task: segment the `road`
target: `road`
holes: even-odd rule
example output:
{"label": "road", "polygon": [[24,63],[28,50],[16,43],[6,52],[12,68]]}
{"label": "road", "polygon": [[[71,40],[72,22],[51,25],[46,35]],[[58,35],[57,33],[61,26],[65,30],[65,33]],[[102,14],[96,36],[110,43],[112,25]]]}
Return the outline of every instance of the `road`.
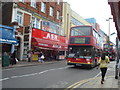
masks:
{"label": "road", "polygon": [[23,67],[7,69],[4,69],[2,72],[2,79],[0,79],[0,82],[2,82],[2,87],[5,88],[66,88],[79,81],[84,80],[91,78],[93,78],[100,74],[100,70],[95,68],[89,69],[88,69],[84,67],[78,67],[70,66],[66,65],[66,60],[50,64],[44,64],[35,66]]}

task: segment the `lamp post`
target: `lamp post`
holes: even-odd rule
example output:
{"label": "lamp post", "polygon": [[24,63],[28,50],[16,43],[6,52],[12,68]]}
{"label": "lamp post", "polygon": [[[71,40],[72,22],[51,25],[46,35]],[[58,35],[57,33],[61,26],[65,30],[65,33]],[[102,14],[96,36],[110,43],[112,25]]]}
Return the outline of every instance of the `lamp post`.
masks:
{"label": "lamp post", "polygon": [[59,16],[59,35],[61,35],[61,21],[63,17],[64,16]]}
{"label": "lamp post", "polygon": [[105,20],[108,21],[109,25],[108,23],[108,42],[110,45],[110,20],[113,18],[109,18]]}
{"label": "lamp post", "polygon": [[60,35],[62,35],[61,32],[61,21],[63,17],[64,16],[59,16],[59,30],[58,35],[59,35],[58,48],[58,59],[60,59],[59,54],[60,51],[59,50],[60,46],[61,48],[60,43]]}
{"label": "lamp post", "polygon": [[[107,40],[108,44],[108,48],[110,51],[110,20],[113,19],[109,17],[109,18],[105,20],[108,21],[109,25],[108,23],[108,42]],[[108,52],[108,54],[109,54],[109,53]]]}

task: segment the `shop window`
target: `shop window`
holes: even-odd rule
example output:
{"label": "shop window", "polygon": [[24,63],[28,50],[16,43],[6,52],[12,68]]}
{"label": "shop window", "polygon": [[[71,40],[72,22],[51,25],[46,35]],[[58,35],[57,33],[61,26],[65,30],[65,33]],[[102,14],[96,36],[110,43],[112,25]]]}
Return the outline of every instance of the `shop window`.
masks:
{"label": "shop window", "polygon": [[59,55],[65,55],[65,51],[61,51],[60,50]]}

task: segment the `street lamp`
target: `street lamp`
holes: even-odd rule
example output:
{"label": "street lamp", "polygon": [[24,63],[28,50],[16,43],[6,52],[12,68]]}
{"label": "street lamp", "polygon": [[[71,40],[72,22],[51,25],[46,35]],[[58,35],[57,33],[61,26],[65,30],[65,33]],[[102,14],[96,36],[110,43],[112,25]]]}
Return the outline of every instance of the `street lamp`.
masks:
{"label": "street lamp", "polygon": [[109,24],[108,29],[109,27],[108,32],[108,42],[110,45],[110,20],[113,18],[109,18],[105,20],[109,22]]}
{"label": "street lamp", "polygon": [[[105,20],[108,21],[109,25],[108,23],[108,42],[107,40],[108,44],[108,48],[110,52],[110,20],[113,19],[109,17],[109,18]],[[109,53],[108,54],[109,56]]]}
{"label": "street lamp", "polygon": [[63,17],[64,16],[59,16],[59,29],[58,33],[59,37],[58,46],[58,59],[60,59],[59,56],[59,51],[60,53],[59,48],[61,47],[60,44],[60,35],[62,35],[61,32],[62,27],[61,29],[61,27],[62,23],[61,25],[61,21]]}
{"label": "street lamp", "polygon": [[63,20],[63,16],[59,16],[59,35],[61,35],[61,28],[62,30],[61,25],[62,25],[61,22],[62,18]]}

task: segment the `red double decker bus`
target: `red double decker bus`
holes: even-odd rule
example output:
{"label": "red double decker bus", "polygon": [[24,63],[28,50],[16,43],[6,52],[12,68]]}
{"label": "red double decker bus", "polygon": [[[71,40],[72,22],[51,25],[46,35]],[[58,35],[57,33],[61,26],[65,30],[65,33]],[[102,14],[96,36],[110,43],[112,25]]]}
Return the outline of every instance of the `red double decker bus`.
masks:
{"label": "red double decker bus", "polygon": [[95,67],[93,66],[97,65],[99,57],[100,57],[100,54],[102,50],[102,37],[100,35],[99,31],[95,30],[92,26],[74,26],[76,27],[71,27],[69,38],[68,50],[67,59],[67,63],[68,65],[81,66],[86,65],[90,67]]}
{"label": "red double decker bus", "polygon": [[103,52],[108,56],[111,61],[115,60],[115,49],[113,44],[111,43],[107,44],[109,43],[105,44],[104,44],[103,48]]}

